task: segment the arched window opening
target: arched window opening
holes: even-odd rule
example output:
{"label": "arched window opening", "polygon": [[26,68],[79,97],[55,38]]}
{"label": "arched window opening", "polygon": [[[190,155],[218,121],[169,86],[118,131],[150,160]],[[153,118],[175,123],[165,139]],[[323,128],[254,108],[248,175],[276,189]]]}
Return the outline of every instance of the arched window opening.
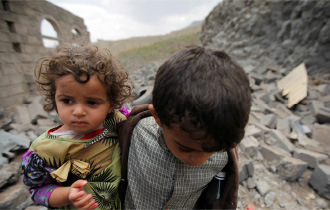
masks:
{"label": "arched window opening", "polygon": [[72,38],[72,42],[73,46],[76,46],[80,44],[78,44],[80,37],[81,39],[81,33],[78,29],[74,28],[71,30]]}
{"label": "arched window opening", "polygon": [[44,47],[49,48],[54,48],[59,45],[59,43],[58,34],[53,25],[49,20],[45,19],[43,19],[41,23],[41,29],[42,39]]}
{"label": "arched window opening", "polygon": [[72,32],[72,40],[75,41],[81,37],[81,34],[79,30],[74,28],[73,28],[71,32]]}

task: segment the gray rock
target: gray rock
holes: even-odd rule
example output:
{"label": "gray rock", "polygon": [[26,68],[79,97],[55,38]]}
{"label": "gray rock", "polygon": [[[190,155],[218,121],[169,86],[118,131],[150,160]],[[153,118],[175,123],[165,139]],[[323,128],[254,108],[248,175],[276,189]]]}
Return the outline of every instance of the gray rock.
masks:
{"label": "gray rock", "polygon": [[330,166],[326,165],[319,165],[314,171],[309,181],[310,185],[315,189],[318,194],[325,198],[330,199]]}
{"label": "gray rock", "polygon": [[294,157],[304,161],[307,162],[309,167],[313,168],[317,167],[318,163],[329,158],[329,156],[327,155],[315,152],[304,149],[300,149],[296,148],[294,151],[293,156]]}
{"label": "gray rock", "polygon": [[289,157],[284,157],[277,166],[278,173],[281,177],[287,181],[292,182],[296,180],[298,178],[306,171],[308,164],[305,162],[301,160],[295,158]]}
{"label": "gray rock", "polygon": [[30,194],[27,187],[21,183],[17,183],[17,184],[11,186],[7,188],[2,192],[1,191],[0,202],[0,209],[16,209],[22,204],[28,202],[28,200],[31,200]]}
{"label": "gray rock", "polygon": [[0,174],[0,189],[8,185],[15,184],[18,180],[21,174],[21,166],[20,162],[11,162],[11,163],[6,165],[1,169]]}
{"label": "gray rock", "polygon": [[48,114],[45,110],[44,112],[43,106],[40,101],[41,101],[41,99],[40,97],[36,97],[31,104],[28,105],[29,113],[30,113],[31,121],[32,124],[36,124],[38,119],[44,119],[48,118]]}
{"label": "gray rock", "polygon": [[291,154],[288,152],[280,148],[278,148],[264,144],[262,144],[260,150],[260,152],[263,156],[265,160],[270,161],[275,161],[277,162],[281,160],[286,157],[291,157]]}
{"label": "gray rock", "polygon": [[153,86],[143,86],[145,87],[141,87],[138,91],[138,94],[136,99],[133,102],[133,106],[144,104],[151,104],[152,102],[152,96]]}
{"label": "gray rock", "polygon": [[256,187],[261,196],[267,195],[265,194],[270,190],[270,186],[269,185],[266,181],[262,180],[256,182]]}
{"label": "gray rock", "polygon": [[292,143],[279,131],[277,130],[270,130],[269,135],[275,139],[276,141],[275,145],[276,145],[289,152],[292,152],[294,147]]}
{"label": "gray rock", "polygon": [[5,130],[0,130],[0,138],[2,143],[3,149],[2,153],[5,154],[11,158],[14,158],[12,157],[16,155],[11,152],[13,151],[21,149],[26,149],[29,147],[30,143],[30,142],[28,139],[19,137],[18,135],[14,135],[4,131]]}
{"label": "gray rock", "polygon": [[276,196],[275,192],[268,192],[264,198],[264,200],[266,207],[271,207],[273,204],[276,198]]}
{"label": "gray rock", "polygon": [[243,139],[239,145],[241,150],[246,154],[251,157],[253,157],[257,155],[258,151],[259,142],[258,141],[255,137],[251,136],[248,136]]}

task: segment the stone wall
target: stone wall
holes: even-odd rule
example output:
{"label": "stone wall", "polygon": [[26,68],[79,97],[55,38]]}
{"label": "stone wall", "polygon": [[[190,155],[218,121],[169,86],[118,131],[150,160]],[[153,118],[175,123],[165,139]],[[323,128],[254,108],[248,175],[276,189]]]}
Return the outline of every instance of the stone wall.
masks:
{"label": "stone wall", "polygon": [[36,61],[43,56],[50,50],[55,48],[44,48],[43,38],[54,39],[51,37],[46,37],[41,34],[41,22],[45,19],[52,25],[57,33],[57,40],[59,44],[64,43],[73,43],[79,39],[84,39],[84,41],[89,42],[89,34],[82,18],[76,16],[71,13],[44,0],[33,1],[27,0],[0,0],[0,107],[5,108],[10,107],[11,105],[23,103],[25,98],[31,93],[35,91],[35,86],[30,84],[34,84],[33,77],[33,71]]}

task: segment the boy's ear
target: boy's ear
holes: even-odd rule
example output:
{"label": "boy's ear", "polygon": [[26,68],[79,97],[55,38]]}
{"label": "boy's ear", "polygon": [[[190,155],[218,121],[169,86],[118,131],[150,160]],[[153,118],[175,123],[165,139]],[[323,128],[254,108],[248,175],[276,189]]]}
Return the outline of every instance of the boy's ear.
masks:
{"label": "boy's ear", "polygon": [[161,128],[162,126],[162,125],[159,118],[153,105],[151,103],[148,107],[154,118],[157,123]]}

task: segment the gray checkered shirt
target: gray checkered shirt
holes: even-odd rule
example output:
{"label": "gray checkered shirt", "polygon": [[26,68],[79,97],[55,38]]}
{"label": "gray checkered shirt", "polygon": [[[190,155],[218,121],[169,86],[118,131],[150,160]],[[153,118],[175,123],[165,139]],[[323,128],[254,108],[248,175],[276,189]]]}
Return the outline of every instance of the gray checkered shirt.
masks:
{"label": "gray checkered shirt", "polygon": [[174,156],[167,148],[163,136],[163,132],[156,123],[153,117],[148,117],[143,119],[136,125],[131,138],[131,145],[129,150],[128,165],[128,184],[125,201],[125,209],[193,209],[196,202],[203,190],[216,174],[218,174],[226,164],[228,160],[228,156],[227,152],[218,152],[211,156],[203,165],[192,167],[183,163]]}

